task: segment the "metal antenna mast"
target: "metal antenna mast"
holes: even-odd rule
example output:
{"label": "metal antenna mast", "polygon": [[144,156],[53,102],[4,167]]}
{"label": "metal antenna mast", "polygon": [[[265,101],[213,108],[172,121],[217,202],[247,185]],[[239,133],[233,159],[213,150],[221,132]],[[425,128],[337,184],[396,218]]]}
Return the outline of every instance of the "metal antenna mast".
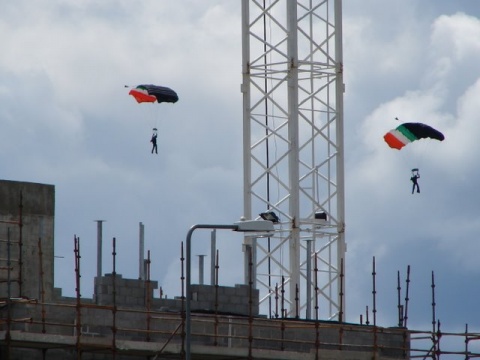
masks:
{"label": "metal antenna mast", "polygon": [[[340,0],[242,0],[243,123],[244,139],[244,212],[247,219],[256,218],[261,212],[272,211],[279,217],[275,235],[267,239],[245,238],[245,246],[250,248],[253,255],[255,286],[259,289],[262,312],[267,308],[270,316],[295,316],[310,318],[313,303],[322,318],[343,320],[345,308],[340,283],[346,248],[345,241],[343,113],[342,4]],[[279,315],[272,305],[277,292],[276,288],[285,288],[285,307]],[[318,264],[313,271],[312,263]]]}

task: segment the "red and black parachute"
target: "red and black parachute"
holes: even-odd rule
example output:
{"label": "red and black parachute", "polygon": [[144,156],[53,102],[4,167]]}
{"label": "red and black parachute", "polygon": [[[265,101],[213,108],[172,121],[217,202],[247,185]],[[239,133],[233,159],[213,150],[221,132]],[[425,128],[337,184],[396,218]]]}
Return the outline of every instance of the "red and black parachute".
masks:
{"label": "red and black parachute", "polygon": [[164,102],[171,103],[175,103],[179,100],[177,93],[173,90],[167,87],[154,85],[150,84],[146,84],[142,85],[137,85],[134,89],[130,90],[129,95],[132,95],[138,103],[148,102],[153,103],[155,102],[160,103]]}

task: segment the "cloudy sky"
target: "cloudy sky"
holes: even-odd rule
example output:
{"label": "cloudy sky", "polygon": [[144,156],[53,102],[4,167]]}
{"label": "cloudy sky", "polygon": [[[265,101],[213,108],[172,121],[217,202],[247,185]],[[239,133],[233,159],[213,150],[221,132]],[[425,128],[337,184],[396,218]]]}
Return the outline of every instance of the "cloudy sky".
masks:
{"label": "cloudy sky", "polygon": [[[170,297],[180,295],[180,247],[190,226],[196,223],[230,223],[242,216],[242,171],[241,24],[240,1],[215,0],[145,1],[0,0],[0,178],[56,185],[55,265],[55,286],[63,288],[64,295],[74,295],[73,237],[79,235],[82,245],[82,296],[91,297],[96,260],[96,219],[104,219],[104,272],[111,272],[111,238],[117,238],[117,272],[128,278],[138,277],[137,248],[139,221],[145,224],[146,249],[151,250],[152,276]],[[343,1],[345,96],[347,288],[347,318],[354,323],[372,302],[372,258],[376,259],[378,323],[387,326],[396,326],[397,270],[404,288],[407,265],[411,266],[409,325],[431,329],[431,273],[435,272],[437,315],[445,326],[462,332],[465,323],[478,324],[480,229],[480,171],[478,165],[480,122],[480,2],[473,0],[347,0]],[[401,152],[387,148],[381,136],[399,123],[395,119],[425,122],[441,130],[447,136],[445,142],[426,142]],[[180,97],[179,103],[154,107],[137,105],[124,86],[142,83],[157,83],[175,88]],[[241,258],[241,245],[227,247],[219,241],[225,284],[241,283],[243,274],[229,261]],[[410,168],[421,168],[421,194],[411,195]],[[151,128],[158,127],[158,155],[150,155]],[[208,253],[208,234],[198,234],[199,246],[193,253]]]}

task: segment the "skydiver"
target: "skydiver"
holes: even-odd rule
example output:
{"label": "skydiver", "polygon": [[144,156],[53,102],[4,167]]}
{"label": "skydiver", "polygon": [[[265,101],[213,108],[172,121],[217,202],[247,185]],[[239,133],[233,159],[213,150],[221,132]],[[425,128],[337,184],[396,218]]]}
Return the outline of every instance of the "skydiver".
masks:
{"label": "skydiver", "polygon": [[153,154],[154,150],[156,154],[158,154],[157,147],[157,134],[155,131],[152,136],[150,141],[152,144],[152,149],[151,153]]}
{"label": "skydiver", "polygon": [[417,193],[420,193],[420,190],[419,185],[417,180],[420,178],[420,173],[419,175],[418,169],[413,169],[412,172],[412,176],[410,180],[412,181],[413,185],[412,190],[412,194],[414,193],[415,189],[416,187],[417,189]]}

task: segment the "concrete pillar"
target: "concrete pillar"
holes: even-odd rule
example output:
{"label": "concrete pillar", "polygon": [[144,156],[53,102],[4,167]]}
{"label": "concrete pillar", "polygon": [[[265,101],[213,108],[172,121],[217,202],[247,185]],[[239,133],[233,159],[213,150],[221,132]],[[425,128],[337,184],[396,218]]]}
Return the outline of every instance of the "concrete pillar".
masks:
{"label": "concrete pillar", "polygon": [[[11,240],[11,265],[10,280],[0,284],[0,297],[6,297],[9,289],[12,297],[18,297],[22,296],[34,299],[40,299],[39,289],[43,289],[45,302],[51,300],[53,296],[54,268],[54,224],[55,202],[55,187],[51,185],[35,183],[0,180],[0,238],[6,239],[9,231]],[[0,279],[7,279],[6,266],[5,260],[0,260]],[[0,247],[0,253],[7,254],[7,242],[1,242]],[[39,237],[41,237],[42,260],[40,262]]]}

